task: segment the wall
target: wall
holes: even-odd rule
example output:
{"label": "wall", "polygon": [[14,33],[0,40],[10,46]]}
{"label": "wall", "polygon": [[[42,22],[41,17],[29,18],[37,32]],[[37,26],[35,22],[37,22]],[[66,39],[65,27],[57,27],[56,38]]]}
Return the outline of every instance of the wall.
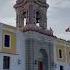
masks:
{"label": "wall", "polygon": [[[54,47],[54,57],[55,69],[58,70],[60,69],[60,65],[64,66],[64,70],[69,70],[70,66],[70,58],[69,54],[70,50],[70,44],[67,42],[63,40],[57,38],[56,40],[55,38]],[[62,58],[59,58],[59,49],[63,50],[62,51]]]}

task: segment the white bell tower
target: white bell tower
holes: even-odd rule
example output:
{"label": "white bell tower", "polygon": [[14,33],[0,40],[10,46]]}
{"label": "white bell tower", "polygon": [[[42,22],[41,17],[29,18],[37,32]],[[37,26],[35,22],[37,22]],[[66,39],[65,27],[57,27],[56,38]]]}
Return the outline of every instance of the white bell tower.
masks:
{"label": "white bell tower", "polygon": [[39,31],[40,33],[40,30],[43,30],[41,29],[46,30],[47,28],[47,13],[46,15],[47,11],[47,10],[49,6],[46,2],[46,0],[17,0],[15,6],[14,6],[16,10],[16,24],[18,29],[24,32],[25,31],[29,31],[30,30],[35,31]]}

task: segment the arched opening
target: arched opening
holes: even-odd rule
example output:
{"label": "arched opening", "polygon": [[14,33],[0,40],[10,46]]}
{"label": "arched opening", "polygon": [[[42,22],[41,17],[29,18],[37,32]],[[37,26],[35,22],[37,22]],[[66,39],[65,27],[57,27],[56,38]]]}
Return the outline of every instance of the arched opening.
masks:
{"label": "arched opening", "polygon": [[26,13],[27,12],[23,12],[23,16],[22,14],[23,18],[23,22],[24,26],[25,26],[27,22]]}
{"label": "arched opening", "polygon": [[26,26],[26,18],[24,18],[24,26]]}
{"label": "arched opening", "polygon": [[36,24],[39,28],[40,18],[40,12],[38,11],[36,11]]}
{"label": "arched opening", "polygon": [[62,51],[63,50],[59,49],[59,58],[62,58]]}
{"label": "arched opening", "polygon": [[39,66],[38,70],[48,70],[48,55],[45,49],[40,49],[40,53],[42,54],[42,61],[39,61],[38,64],[38,68]]}

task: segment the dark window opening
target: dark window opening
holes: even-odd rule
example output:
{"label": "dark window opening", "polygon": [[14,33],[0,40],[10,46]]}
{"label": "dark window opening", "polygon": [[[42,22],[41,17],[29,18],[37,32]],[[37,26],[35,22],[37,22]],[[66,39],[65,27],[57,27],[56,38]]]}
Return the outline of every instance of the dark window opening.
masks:
{"label": "dark window opening", "polygon": [[37,10],[36,15],[36,23],[39,23],[40,21],[40,14]]}
{"label": "dark window opening", "polygon": [[62,58],[62,51],[63,50],[59,49],[59,58]]}
{"label": "dark window opening", "polygon": [[4,43],[5,47],[10,47],[10,36],[9,35],[5,35]]}
{"label": "dark window opening", "polygon": [[64,70],[62,65],[61,67],[60,65],[60,70]]}
{"label": "dark window opening", "polygon": [[3,69],[10,69],[10,57],[8,56],[4,56],[3,59]]}
{"label": "dark window opening", "polygon": [[27,20],[26,16],[26,12],[23,12],[23,22],[25,27],[26,23],[26,18]]}
{"label": "dark window opening", "polygon": [[23,12],[23,15],[22,15],[25,19],[26,15],[26,12]]}

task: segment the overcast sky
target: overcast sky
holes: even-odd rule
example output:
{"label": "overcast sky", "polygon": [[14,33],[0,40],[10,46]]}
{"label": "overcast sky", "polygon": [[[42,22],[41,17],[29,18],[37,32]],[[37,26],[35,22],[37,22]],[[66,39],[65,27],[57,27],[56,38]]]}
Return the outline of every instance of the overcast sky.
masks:
{"label": "overcast sky", "polygon": [[[48,14],[48,28],[52,27],[51,28],[53,29],[54,33],[54,35],[58,36],[58,37],[63,39],[70,40],[70,33],[66,33],[65,30],[69,25],[70,27],[70,0],[48,0],[49,5]],[[15,9],[14,11],[13,5],[15,4],[15,0],[0,0],[0,22],[1,22],[11,25],[16,26],[16,20],[15,20],[16,18],[15,15],[16,17],[15,13]]]}

